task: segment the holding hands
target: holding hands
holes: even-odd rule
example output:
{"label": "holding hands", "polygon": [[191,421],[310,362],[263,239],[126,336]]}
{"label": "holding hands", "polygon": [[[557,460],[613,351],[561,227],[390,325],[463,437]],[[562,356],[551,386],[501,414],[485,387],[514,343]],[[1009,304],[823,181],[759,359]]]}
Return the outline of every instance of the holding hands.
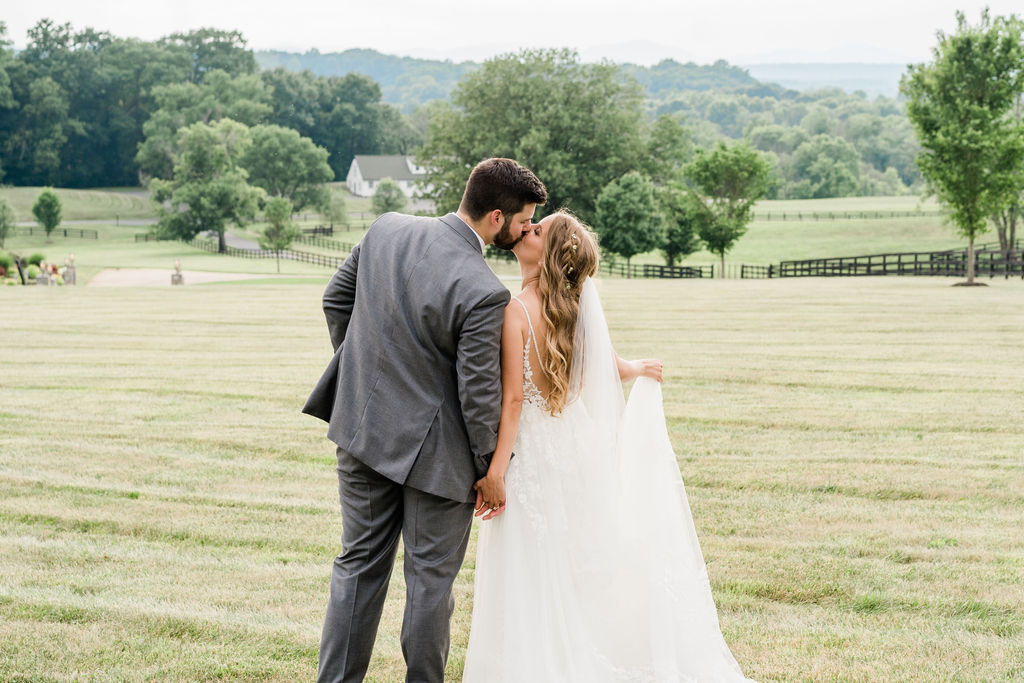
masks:
{"label": "holding hands", "polygon": [[496,472],[494,468],[490,469],[485,477],[476,482],[473,489],[477,492],[474,516],[481,517],[486,521],[498,516],[505,510],[506,498],[504,475]]}

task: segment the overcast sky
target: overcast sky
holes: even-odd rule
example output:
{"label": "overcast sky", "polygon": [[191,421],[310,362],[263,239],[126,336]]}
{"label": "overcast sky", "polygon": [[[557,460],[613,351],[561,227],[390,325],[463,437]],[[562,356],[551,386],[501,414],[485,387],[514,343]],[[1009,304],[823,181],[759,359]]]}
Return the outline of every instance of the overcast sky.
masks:
{"label": "overcast sky", "polygon": [[1022,0],[860,0],[856,2],[828,0],[523,0],[508,2],[476,0],[296,0],[268,2],[242,0],[11,0],[0,14],[16,47],[25,47],[27,29],[43,18],[150,40],[173,32],[208,26],[242,31],[253,49],[340,51],[351,48],[371,48],[387,53],[456,60],[476,60],[523,47],[574,47],[587,59],[605,58],[649,64],[666,57],[705,64],[721,58],[735,64],[782,62],[915,62],[928,60],[937,30],[953,30],[956,10],[962,9],[973,23],[987,4],[994,14],[1024,13]]}

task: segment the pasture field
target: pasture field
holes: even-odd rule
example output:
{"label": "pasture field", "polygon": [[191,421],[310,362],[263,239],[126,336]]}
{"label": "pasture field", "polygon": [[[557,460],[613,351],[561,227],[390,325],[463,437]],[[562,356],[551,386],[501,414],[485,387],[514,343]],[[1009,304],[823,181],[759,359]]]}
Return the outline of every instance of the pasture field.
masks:
{"label": "pasture field", "polygon": [[[934,201],[922,200],[915,196],[896,197],[861,197],[807,200],[764,200],[755,206],[755,217],[746,234],[726,257],[727,263],[767,264],[787,260],[914,251],[942,250],[963,247],[967,244],[944,219]],[[348,230],[336,230],[334,239],[350,242],[358,242],[373,217],[368,200],[345,195],[351,218]],[[681,262],[688,265],[718,264],[718,257],[701,249]],[[657,250],[634,257],[634,263],[665,264],[663,255]],[[307,228],[324,221],[320,218],[309,217],[301,223]],[[859,215],[865,212],[881,212],[886,218],[866,218]],[[978,243],[997,240],[993,231],[981,236]],[[254,240],[261,227],[253,225],[245,233]],[[824,218],[831,212],[835,219]],[[903,215],[919,211],[920,215]]]}
{"label": "pasture field", "polygon": [[830,212],[913,212],[918,211],[930,214],[939,211],[939,206],[934,198],[923,199],[915,195],[895,196],[847,197],[839,198],[780,200],[763,200],[757,203],[754,210],[756,215],[763,217],[769,214],[776,218],[781,212],[812,214],[816,212],[822,214]]}
{"label": "pasture field", "polygon": [[[768,264],[788,260],[904,252],[937,251],[967,246],[967,241],[957,235],[953,227],[944,223],[942,217],[933,215],[879,219],[852,219],[812,221],[779,220],[763,221],[755,220],[731,252],[726,254],[726,263]],[[682,263],[690,265],[718,263],[718,256],[702,250],[690,255]],[[664,259],[658,251],[637,258],[637,262],[664,263]],[[988,233],[976,241],[980,243],[998,240],[995,233]]]}
{"label": "pasture field", "polygon": [[[1024,680],[1024,391],[1024,315],[1024,282],[996,280],[987,288],[951,288],[949,279],[840,278],[759,281],[602,281],[601,286],[616,349],[626,357],[661,356],[666,364],[665,408],[726,638],[747,675],[760,680]],[[341,549],[334,455],[323,424],[298,412],[330,353],[317,284],[225,284],[179,288],[5,288],[0,292],[2,393],[0,412],[0,680],[308,680],[313,678],[332,556]],[[403,585],[399,559],[370,672],[371,681],[401,681],[400,625]],[[471,547],[458,583],[448,680],[459,681],[470,625],[475,547]]]}
{"label": "pasture field", "polygon": [[[765,200],[756,205],[754,222],[726,258],[727,264],[768,264],[786,260],[913,251],[941,250],[967,246],[938,212],[935,202],[912,197],[858,197],[854,198],[810,200]],[[53,237],[53,248],[38,236],[20,236],[7,239],[6,249],[41,251],[59,263],[69,252],[86,259],[79,271],[89,277],[105,267],[166,267],[178,257],[186,268],[217,271],[271,273],[277,271],[271,261],[225,259],[176,243],[134,245],[134,234],[148,231],[148,226],[115,226],[115,213],[122,219],[153,218],[156,213],[144,190],[127,188],[111,190],[58,190],[64,202],[64,220],[109,220],[109,224],[91,224],[85,227],[100,229],[100,242]],[[352,196],[342,183],[331,183],[332,191],[344,195],[348,214],[348,226],[337,226],[333,239],[351,243],[359,241],[374,217],[370,199]],[[21,220],[31,220],[30,207],[41,188],[0,188],[0,197],[11,199]],[[228,232],[256,242],[266,225],[256,222],[243,227],[231,227]],[[308,228],[327,223],[328,219],[311,212],[302,212],[293,217],[300,227]],[[718,257],[700,250],[680,262],[687,265],[718,264]],[[310,275],[318,271],[317,267],[294,263],[282,264],[282,273]],[[859,217],[856,212],[914,212],[920,209],[925,215],[894,216],[881,219]],[[633,263],[665,264],[662,254],[657,250],[634,257]],[[338,256],[338,252],[296,243],[296,249]],[[823,216],[831,211],[837,218],[812,220],[814,213]],[[980,237],[979,243],[996,240],[993,232]],[[837,217],[848,211],[852,217]],[[784,211],[788,219],[779,220]],[[497,266],[502,273],[509,269]]]}
{"label": "pasture field", "polygon": [[[968,244],[943,217],[934,201],[923,200],[914,196],[897,197],[860,197],[807,200],[764,200],[754,207],[755,218],[744,235],[726,256],[726,263],[768,264],[788,260],[920,251],[937,251],[964,247]],[[718,257],[703,249],[689,256],[682,262],[687,265],[718,264]],[[656,251],[636,257],[637,263],[664,263],[662,255]],[[994,231],[981,236],[978,243],[997,240]],[[862,213],[880,212],[885,218],[866,218]]]}
{"label": "pasture field", "polygon": [[[143,189],[136,188],[118,188],[110,190],[83,190],[60,188],[54,188],[62,203],[62,221],[110,219],[113,224],[115,216],[125,219],[149,218],[156,216],[156,209]],[[6,198],[12,205],[19,221],[33,221],[32,207],[43,187],[5,187],[0,189],[0,198]]]}
{"label": "pasture field", "polygon": [[[5,250],[19,253],[26,257],[34,253],[41,253],[51,262],[62,264],[67,256],[74,254],[80,285],[85,284],[97,273],[106,268],[162,268],[171,273],[175,259],[180,260],[184,270],[277,274],[275,259],[245,259],[224,256],[207,252],[179,241],[163,241],[135,242],[135,235],[147,232],[148,226],[116,226],[112,224],[95,223],[84,227],[98,232],[97,240],[54,236],[48,244],[42,235],[16,235],[5,240]],[[319,276],[326,281],[332,273],[331,269],[282,259],[281,274]]]}

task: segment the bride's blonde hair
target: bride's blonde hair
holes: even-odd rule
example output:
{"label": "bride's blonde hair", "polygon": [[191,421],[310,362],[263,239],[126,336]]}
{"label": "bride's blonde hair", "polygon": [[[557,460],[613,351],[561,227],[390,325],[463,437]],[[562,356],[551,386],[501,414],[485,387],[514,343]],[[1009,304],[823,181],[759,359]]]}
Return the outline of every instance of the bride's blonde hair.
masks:
{"label": "bride's blonde hair", "polygon": [[573,348],[581,291],[585,279],[597,271],[599,254],[597,236],[574,215],[563,209],[553,214],[546,228],[538,286],[543,316],[547,327],[547,334],[540,362],[550,384],[547,405],[552,415],[558,415],[567,403],[574,352]]}

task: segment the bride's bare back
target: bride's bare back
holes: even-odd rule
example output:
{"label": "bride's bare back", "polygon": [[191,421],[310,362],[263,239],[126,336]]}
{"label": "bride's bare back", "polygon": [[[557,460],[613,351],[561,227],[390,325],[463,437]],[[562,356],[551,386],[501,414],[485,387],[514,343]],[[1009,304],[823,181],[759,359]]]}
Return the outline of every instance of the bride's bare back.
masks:
{"label": "bride's bare back", "polygon": [[[541,394],[546,400],[551,388],[550,380],[544,371],[538,351],[545,348],[547,325],[542,314],[540,298],[534,287],[529,286],[513,298],[520,300],[522,305],[511,304],[510,310],[518,309],[519,313],[523,317],[521,338],[523,346],[520,350],[520,356],[529,343],[529,366],[532,371],[532,381]],[[531,342],[531,331],[533,338]]]}

